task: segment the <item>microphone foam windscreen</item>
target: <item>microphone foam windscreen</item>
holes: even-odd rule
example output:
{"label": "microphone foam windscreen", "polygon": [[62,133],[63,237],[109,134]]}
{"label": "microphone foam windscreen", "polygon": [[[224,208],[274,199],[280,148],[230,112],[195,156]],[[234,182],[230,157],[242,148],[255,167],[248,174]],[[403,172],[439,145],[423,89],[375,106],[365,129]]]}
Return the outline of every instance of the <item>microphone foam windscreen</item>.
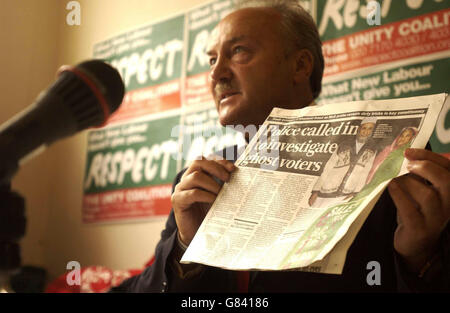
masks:
{"label": "microphone foam windscreen", "polygon": [[67,68],[60,73],[59,78],[50,89],[50,92],[54,92],[62,98],[64,104],[68,106],[76,122],[77,130],[82,130],[89,127],[100,126],[105,123],[109,116],[118,109],[124,97],[125,89],[121,76],[115,68],[100,60],[91,60],[80,63],[74,68]]}

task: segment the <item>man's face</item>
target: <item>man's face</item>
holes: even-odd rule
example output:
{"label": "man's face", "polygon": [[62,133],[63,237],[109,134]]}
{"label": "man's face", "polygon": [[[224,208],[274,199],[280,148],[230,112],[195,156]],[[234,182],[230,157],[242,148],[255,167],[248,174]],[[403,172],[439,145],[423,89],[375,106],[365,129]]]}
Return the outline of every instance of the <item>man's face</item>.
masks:
{"label": "man's face", "polygon": [[292,85],[293,66],[286,54],[286,47],[279,28],[280,18],[278,12],[265,8],[250,8],[236,11],[224,18],[214,30],[207,51],[210,62],[210,88],[215,101],[220,123],[224,125],[261,125],[273,107],[293,107],[289,98]]}
{"label": "man's face", "polygon": [[366,124],[362,124],[360,128],[357,136],[357,140],[361,142],[364,142],[371,137],[372,133],[374,129],[375,125],[374,123],[364,123]]}

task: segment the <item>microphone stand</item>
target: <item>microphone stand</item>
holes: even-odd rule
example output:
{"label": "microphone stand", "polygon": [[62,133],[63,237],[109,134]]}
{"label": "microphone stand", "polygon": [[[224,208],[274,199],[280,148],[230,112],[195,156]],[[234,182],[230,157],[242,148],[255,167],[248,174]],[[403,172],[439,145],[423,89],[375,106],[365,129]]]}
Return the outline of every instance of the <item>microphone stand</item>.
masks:
{"label": "microphone stand", "polygon": [[16,164],[12,166],[6,166],[3,164],[0,174],[0,292],[10,292],[10,278],[20,270],[21,264],[21,257],[19,241],[25,234],[26,225],[25,208],[25,199],[19,194],[11,190],[11,185],[10,181],[12,176],[18,168]]}

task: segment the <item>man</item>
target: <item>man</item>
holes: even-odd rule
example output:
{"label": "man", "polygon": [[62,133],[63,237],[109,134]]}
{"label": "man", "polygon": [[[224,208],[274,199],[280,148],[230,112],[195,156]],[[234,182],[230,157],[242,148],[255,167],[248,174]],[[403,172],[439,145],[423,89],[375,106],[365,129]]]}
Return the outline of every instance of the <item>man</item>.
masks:
{"label": "man", "polygon": [[[442,251],[440,241],[447,234],[445,230],[450,214],[449,160],[426,150],[409,150],[406,156],[410,161],[409,169],[414,175],[404,176],[394,180],[389,189],[392,201],[387,192],[383,194],[356,238],[347,255],[347,261],[342,275],[329,275],[299,272],[251,272],[248,284],[248,291],[300,292],[329,291],[394,291],[402,284],[418,288],[443,288]],[[261,125],[273,107],[300,108],[310,105],[319,94],[323,65],[318,32],[311,17],[298,7],[297,1],[274,1],[282,4],[239,9],[225,17],[216,28],[207,51],[210,58],[211,91],[216,103],[219,119],[222,125]],[[217,179],[226,182],[235,168],[231,161],[202,159],[194,161],[184,172],[177,174],[172,199],[173,208],[155,252],[155,263],[141,274],[124,282],[116,291],[147,292],[230,292],[238,290],[241,275],[237,272],[196,264],[182,265],[179,261],[185,249],[190,243],[221,187]],[[369,286],[366,281],[367,272],[366,267],[369,261],[379,261],[382,272],[382,284],[378,286]],[[422,270],[424,277],[419,279]]]}
{"label": "man", "polygon": [[325,166],[321,175],[313,187],[309,201],[309,205],[313,207],[324,207],[336,203],[348,200],[363,188],[375,158],[377,152],[375,143],[371,140],[373,131],[375,130],[376,118],[369,117],[362,120],[355,139],[351,138],[339,143],[339,147],[331,156]]}

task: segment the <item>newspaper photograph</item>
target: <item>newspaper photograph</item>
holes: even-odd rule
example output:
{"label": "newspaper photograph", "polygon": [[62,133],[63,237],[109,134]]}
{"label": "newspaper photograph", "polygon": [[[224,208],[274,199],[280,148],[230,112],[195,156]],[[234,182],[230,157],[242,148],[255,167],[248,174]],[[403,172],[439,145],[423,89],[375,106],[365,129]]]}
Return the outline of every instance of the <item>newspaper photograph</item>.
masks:
{"label": "newspaper photograph", "polygon": [[407,148],[424,148],[428,142],[445,101],[449,101],[446,94],[388,100],[369,100],[308,107],[296,110],[274,109],[235,163],[237,170],[233,172],[230,181],[225,183],[195,236],[182,258],[181,263],[197,263],[234,270],[297,270],[341,274],[344,266],[347,252],[362,225],[390,181],[394,178],[407,173],[404,152]]}

